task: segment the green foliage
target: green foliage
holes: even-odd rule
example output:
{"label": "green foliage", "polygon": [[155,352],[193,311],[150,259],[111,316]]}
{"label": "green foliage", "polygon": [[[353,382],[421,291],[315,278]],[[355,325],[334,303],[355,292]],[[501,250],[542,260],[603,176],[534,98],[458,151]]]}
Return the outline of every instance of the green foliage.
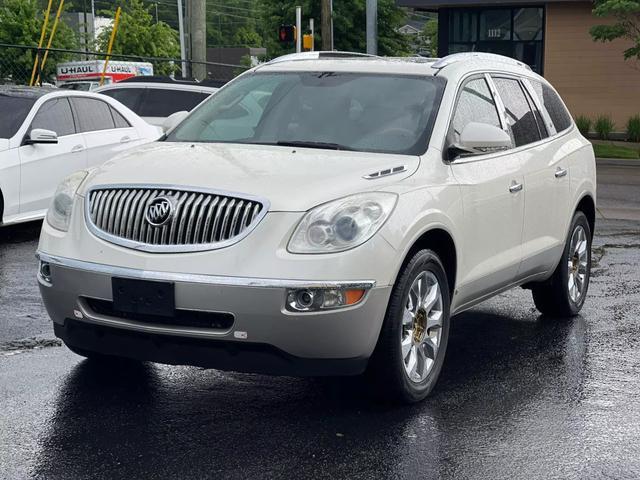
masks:
{"label": "green foliage", "polygon": [[594,126],[595,131],[599,139],[605,140],[609,139],[610,134],[614,131],[615,125],[613,121],[609,115],[601,115],[597,117]]}
{"label": "green foliage", "polygon": [[[298,1],[284,0],[262,0],[262,10],[261,33],[270,58],[294,51],[295,45],[283,45],[278,41],[277,36],[278,27],[282,24],[293,24],[295,20],[295,5],[302,5],[303,13],[304,34],[308,23],[308,18],[314,18],[316,27],[315,48],[320,48],[322,35],[321,26],[321,0],[302,0]],[[348,2],[344,1],[334,2],[334,46],[337,50],[361,52],[366,52],[366,0],[353,0]],[[378,51],[380,55],[397,56],[408,55],[411,51],[406,37],[396,30],[404,24],[405,12],[396,5],[394,0],[378,0]]]}
{"label": "green foliage", "polygon": [[[118,54],[147,57],[156,57],[179,58],[180,54],[179,38],[178,33],[167,24],[161,21],[156,24],[155,17],[150,12],[152,7],[144,5],[141,0],[118,0],[111,11],[100,12],[114,18],[118,4],[122,7],[122,11],[119,24],[114,43],[112,53]],[[154,74],[167,75],[173,73],[177,66],[168,62],[154,63]],[[106,53],[112,29],[108,28],[102,31],[97,40],[97,46],[99,51]]]}
{"label": "green foliage", "polygon": [[[0,43],[30,46],[37,46],[39,41],[45,12],[37,0],[3,0],[0,4]],[[31,50],[3,47],[0,51],[0,83],[5,79],[19,83],[28,83],[32,71],[36,50]],[[73,32],[61,19],[58,24],[51,48],[72,49],[77,48],[77,40]],[[51,80],[55,72],[56,63],[70,59],[70,54],[55,52],[50,52],[42,76],[43,81]],[[43,46],[46,46],[50,36],[56,12],[52,9]]]}
{"label": "green foliage", "polygon": [[421,35],[424,40],[425,40],[425,44],[428,48],[430,52],[430,57],[438,57],[438,19],[431,19],[426,22],[423,28]]}
{"label": "green foliage", "polygon": [[577,127],[583,136],[587,137],[590,131],[591,131],[592,121],[591,119],[583,115],[580,115],[575,118],[575,122]]}
{"label": "green foliage", "polygon": [[260,13],[257,1],[249,0],[217,0],[208,2],[207,9],[207,46],[212,47],[262,47],[262,38],[258,32],[259,28]]}
{"label": "green foliage", "polygon": [[630,117],[627,123],[627,137],[629,141],[636,142],[640,142],[640,115],[635,115]]}
{"label": "green foliage", "polygon": [[631,159],[636,159],[640,158],[640,152],[636,149],[618,145],[608,144],[597,144],[593,144],[595,156],[599,158]]}
{"label": "green foliage", "polygon": [[635,58],[640,61],[640,0],[596,0],[593,14],[600,17],[613,19],[613,23],[600,25],[597,25],[591,28],[590,32],[594,40],[603,42],[612,41],[616,39],[626,39],[632,41],[632,46],[623,51],[625,59]]}

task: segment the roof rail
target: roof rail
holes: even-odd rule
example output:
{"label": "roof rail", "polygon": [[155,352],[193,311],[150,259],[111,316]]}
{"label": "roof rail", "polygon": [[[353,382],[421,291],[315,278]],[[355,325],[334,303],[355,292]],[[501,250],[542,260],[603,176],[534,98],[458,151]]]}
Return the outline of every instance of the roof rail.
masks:
{"label": "roof rail", "polygon": [[206,79],[202,81],[199,81],[193,78],[174,78],[167,76],[146,76],[136,76],[121,80],[119,83],[163,83],[181,85],[189,85],[219,88],[227,82],[222,81]]}
{"label": "roof rail", "polygon": [[273,64],[292,61],[326,59],[338,59],[361,58],[381,58],[373,55],[355,52],[335,51],[313,51],[309,52],[303,52],[284,55],[271,60],[266,64]]}
{"label": "roof rail", "polygon": [[483,52],[460,52],[462,53],[457,53],[446,56],[440,59],[431,65],[434,69],[441,69],[449,65],[460,62],[476,60],[486,60],[525,68],[531,70],[531,66],[512,58],[501,55]]}

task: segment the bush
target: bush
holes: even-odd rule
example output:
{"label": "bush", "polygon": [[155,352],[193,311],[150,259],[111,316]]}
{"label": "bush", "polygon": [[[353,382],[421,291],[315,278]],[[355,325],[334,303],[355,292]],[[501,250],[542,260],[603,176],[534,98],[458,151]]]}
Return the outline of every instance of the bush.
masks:
{"label": "bush", "polygon": [[629,141],[636,142],[640,142],[640,115],[635,115],[630,117],[627,123],[627,137]]}
{"label": "bush", "polygon": [[603,140],[608,140],[610,136],[614,129],[615,125],[613,121],[609,115],[600,115],[596,120],[594,126],[595,131],[598,137]]}
{"label": "bush", "polygon": [[587,137],[591,129],[592,123],[591,119],[583,115],[580,115],[575,118],[575,122],[577,127],[583,136]]}

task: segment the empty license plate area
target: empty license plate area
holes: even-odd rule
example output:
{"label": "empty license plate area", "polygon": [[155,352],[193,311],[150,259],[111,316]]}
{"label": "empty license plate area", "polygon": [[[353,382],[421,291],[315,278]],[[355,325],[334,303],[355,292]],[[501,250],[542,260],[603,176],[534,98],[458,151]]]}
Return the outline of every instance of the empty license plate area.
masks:
{"label": "empty license plate area", "polygon": [[121,278],[114,278],[112,280],[113,309],[117,311],[128,313],[154,315],[168,317],[174,316],[175,310],[175,283]]}

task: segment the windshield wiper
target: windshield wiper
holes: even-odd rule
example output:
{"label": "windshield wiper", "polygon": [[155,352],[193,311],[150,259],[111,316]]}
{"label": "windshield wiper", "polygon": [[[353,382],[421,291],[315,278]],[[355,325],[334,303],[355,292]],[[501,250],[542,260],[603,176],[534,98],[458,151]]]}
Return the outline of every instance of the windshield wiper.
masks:
{"label": "windshield wiper", "polygon": [[343,145],[335,143],[326,142],[304,141],[278,141],[274,145],[283,146],[309,148],[327,149],[336,150],[344,150],[353,151],[354,149],[350,147]]}

